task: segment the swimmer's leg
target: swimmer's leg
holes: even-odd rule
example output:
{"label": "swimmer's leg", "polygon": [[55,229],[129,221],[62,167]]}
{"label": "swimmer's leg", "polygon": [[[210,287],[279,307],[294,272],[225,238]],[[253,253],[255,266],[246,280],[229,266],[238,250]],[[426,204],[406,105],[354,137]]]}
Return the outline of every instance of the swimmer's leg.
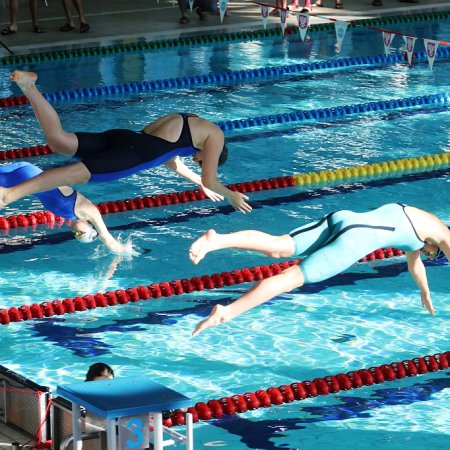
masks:
{"label": "swimmer's leg", "polygon": [[9,188],[0,187],[0,208],[5,206],[28,195],[34,194],[40,192],[45,191],[70,184],[81,184],[85,183],[90,179],[91,175],[89,171],[82,162],[73,164],[48,170],[28,180]]}
{"label": "swimmer's leg", "polygon": [[16,83],[23,93],[29,100],[38,121],[43,131],[49,146],[52,150],[70,157],[74,155],[78,146],[78,141],[76,135],[65,131],[62,127],[58,114],[37,88],[35,84],[38,76],[32,72],[24,72],[16,70],[11,75],[10,80]]}
{"label": "swimmer's leg", "polygon": [[228,234],[220,234],[211,229],[193,243],[190,248],[189,255],[192,262],[196,265],[208,252],[228,248],[235,248],[239,249],[259,252],[274,258],[291,257],[294,253],[294,240],[288,235],[274,236],[266,233],[254,230],[246,230]]}

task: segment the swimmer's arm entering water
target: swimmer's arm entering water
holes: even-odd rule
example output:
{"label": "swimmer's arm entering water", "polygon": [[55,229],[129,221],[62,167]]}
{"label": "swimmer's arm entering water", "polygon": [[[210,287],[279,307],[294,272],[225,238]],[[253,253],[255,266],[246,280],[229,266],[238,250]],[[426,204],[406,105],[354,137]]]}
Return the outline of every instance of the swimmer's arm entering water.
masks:
{"label": "swimmer's arm entering water", "polygon": [[205,140],[202,158],[202,168],[201,179],[204,186],[225,197],[232,206],[238,211],[245,213],[251,212],[252,208],[245,200],[249,200],[249,197],[242,193],[237,191],[233,191],[229,189],[221,183],[217,176],[218,165],[220,155],[224,146],[224,136],[220,129],[215,124],[210,124],[211,128],[210,132],[206,140]]}
{"label": "swimmer's arm entering water", "polygon": [[90,222],[94,227],[98,233],[99,237],[112,253],[117,254],[125,254],[129,253],[129,247],[122,244],[113,237],[106,226],[100,213],[96,206],[89,200],[77,191],[77,199],[75,205],[75,213],[80,219],[84,219]]}
{"label": "swimmer's arm entering water", "polygon": [[205,187],[202,183],[201,177],[184,164],[178,156],[163,164],[168,168],[177,174],[197,185],[202,189],[208,198],[215,202],[223,200],[224,198],[223,196]]}
{"label": "swimmer's arm entering water", "polygon": [[420,257],[420,251],[415,251],[413,252],[406,252],[407,263],[409,272],[413,278],[421,292],[421,297],[422,307],[426,308],[433,317],[436,314],[432,302],[428,283],[427,278],[426,270],[424,265]]}

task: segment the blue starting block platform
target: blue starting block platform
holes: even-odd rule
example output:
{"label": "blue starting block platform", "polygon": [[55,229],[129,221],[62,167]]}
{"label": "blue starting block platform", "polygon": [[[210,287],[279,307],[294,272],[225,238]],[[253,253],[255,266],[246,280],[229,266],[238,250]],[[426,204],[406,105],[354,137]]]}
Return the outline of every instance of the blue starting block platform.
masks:
{"label": "blue starting block platform", "polygon": [[[119,448],[123,450],[136,450],[149,448],[150,436],[149,428],[152,421],[153,427],[153,445],[155,450],[162,450],[166,444],[163,440],[164,430],[176,441],[185,443],[187,449],[193,450],[192,414],[186,414],[186,436],[162,426],[162,412],[173,409],[186,408],[192,404],[192,400],[177,392],[151,380],[141,377],[125,377],[115,379],[76,383],[57,387],[56,393],[72,402],[73,438],[73,450],[82,450],[82,444],[80,426],[81,419],[80,406],[106,420],[107,446],[109,450],[115,450]],[[117,448],[116,424],[118,424],[120,444]],[[174,440],[169,440],[167,444],[173,444]]]}

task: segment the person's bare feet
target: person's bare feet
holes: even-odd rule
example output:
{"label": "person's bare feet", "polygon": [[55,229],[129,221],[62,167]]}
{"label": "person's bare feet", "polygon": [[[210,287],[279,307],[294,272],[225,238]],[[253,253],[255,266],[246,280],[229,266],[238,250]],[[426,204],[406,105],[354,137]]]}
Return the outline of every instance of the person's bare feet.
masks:
{"label": "person's bare feet", "polygon": [[208,252],[214,249],[214,241],[216,240],[217,234],[214,229],[209,229],[211,230],[206,231],[203,235],[192,244],[189,251],[189,256],[191,260],[194,264],[198,264],[205,256]]}
{"label": "person's bare feet", "polygon": [[37,79],[37,74],[33,72],[27,72],[16,70],[11,74],[10,79],[10,81],[15,82],[19,87],[22,91],[24,91],[31,86],[34,86]]}
{"label": "person's bare feet", "polygon": [[198,323],[195,328],[192,334],[192,338],[196,336],[201,332],[208,328],[214,327],[220,325],[220,324],[228,321],[229,319],[227,312],[227,307],[219,304],[213,307],[213,309],[209,317]]}

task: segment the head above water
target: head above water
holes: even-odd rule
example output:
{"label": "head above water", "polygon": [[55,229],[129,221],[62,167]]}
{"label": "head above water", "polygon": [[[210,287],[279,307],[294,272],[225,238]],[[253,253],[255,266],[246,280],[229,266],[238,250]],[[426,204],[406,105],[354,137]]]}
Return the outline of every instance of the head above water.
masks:
{"label": "head above water", "polygon": [[110,379],[114,378],[114,373],[112,368],[106,363],[99,362],[91,365],[88,370],[85,381],[96,381],[104,379]]}
{"label": "head above water", "polygon": [[91,223],[85,220],[79,219],[72,224],[72,230],[76,239],[82,243],[91,243],[95,241],[98,237],[98,232]]}
{"label": "head above water", "polygon": [[[218,166],[221,166],[227,161],[228,157],[228,148],[226,144],[224,144],[224,146],[220,155],[219,154]],[[200,167],[202,167],[202,160],[203,156],[202,155],[202,151],[198,151],[198,152],[194,154],[193,159],[196,163],[197,162]]]}

